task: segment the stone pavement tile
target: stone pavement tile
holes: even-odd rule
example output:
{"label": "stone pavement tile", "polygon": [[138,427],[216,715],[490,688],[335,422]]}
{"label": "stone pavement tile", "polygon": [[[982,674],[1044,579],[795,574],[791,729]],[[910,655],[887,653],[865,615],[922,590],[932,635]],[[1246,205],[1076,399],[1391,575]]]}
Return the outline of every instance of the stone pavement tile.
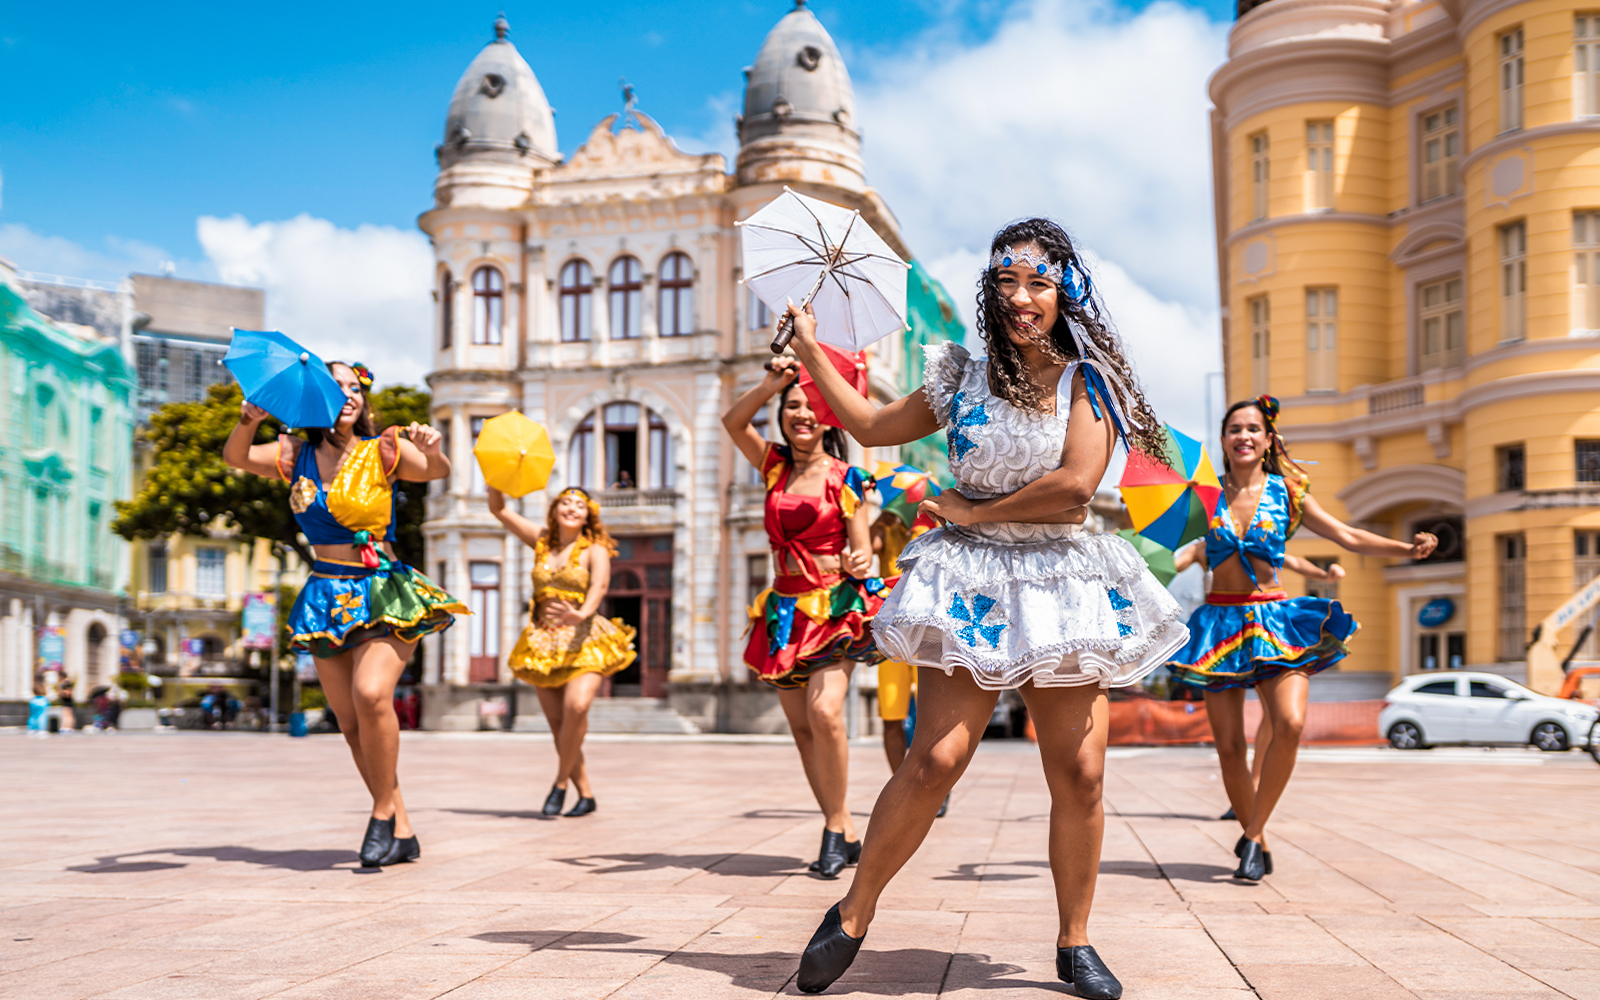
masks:
{"label": "stone pavement tile", "polygon": [[[615,995],[625,984],[625,980],[577,979],[479,978],[440,995],[445,1000],[601,1000]],[[703,992],[699,995],[702,1000],[707,995]]]}
{"label": "stone pavement tile", "polygon": [[499,953],[520,956],[544,947],[574,932],[588,928],[620,911],[614,908],[513,907],[487,918],[468,920],[443,933],[421,938],[404,946],[407,951],[433,953],[437,948],[453,953]]}
{"label": "stone pavement tile", "polygon": [[1505,918],[1450,918],[1430,917],[1429,922],[1508,964],[1520,968],[1552,968],[1600,970],[1600,947],[1531,919]]}
{"label": "stone pavement tile", "polygon": [[1539,922],[1570,936],[1594,945],[1600,945],[1600,918],[1578,918],[1543,916],[1538,918]]}
{"label": "stone pavement tile", "polygon": [[1446,848],[1369,823],[1350,823],[1347,828],[1351,836],[1360,838],[1362,842],[1414,868],[1434,875],[1473,894],[1477,900],[1565,907],[1579,901],[1569,894],[1542,883],[1470,857],[1459,851]]}
{"label": "stone pavement tile", "polygon": [[[1261,1000],[1326,1000],[1332,996],[1342,1000],[1413,1000],[1414,995],[1385,973],[1364,963],[1357,965],[1306,965],[1272,963],[1240,965],[1239,970]],[[1297,962],[1300,956],[1286,951],[1282,956],[1286,961]]]}
{"label": "stone pavement tile", "polygon": [[1366,960],[1310,918],[1297,915],[1229,915],[1212,913],[1201,918],[1205,929],[1235,965],[1269,965],[1290,958],[1296,966],[1367,966]]}
{"label": "stone pavement tile", "polygon": [[360,919],[378,908],[316,902],[306,903],[256,907],[249,912],[235,916],[211,919],[196,925],[139,940],[133,947],[156,950],[173,949],[193,949],[244,950],[291,937],[316,929]]}
{"label": "stone pavement tile", "polygon": [[1140,818],[1129,820],[1129,824],[1159,866],[1163,874],[1183,898],[1192,902],[1220,900],[1231,901],[1238,899],[1241,890],[1267,890],[1258,894],[1277,898],[1277,893],[1265,885],[1239,886],[1230,877],[1238,863],[1229,850],[1221,846],[1192,822]]}
{"label": "stone pavement tile", "polygon": [[281,976],[264,976],[259,974],[231,975],[212,973],[181,972],[158,977],[136,984],[94,995],[95,1000],[201,1000],[251,1000],[272,995],[297,984],[298,979]]}
{"label": "stone pavement tile", "polygon": [[1523,970],[1531,977],[1559,991],[1572,998],[1589,998],[1600,997],[1600,973],[1592,969],[1569,969],[1565,968],[1551,969],[1528,968]]}
{"label": "stone pavement tile", "polygon": [[[892,997],[896,1000],[935,1000],[941,996],[939,982],[911,983],[848,982],[848,974],[829,988],[824,996],[846,1000],[865,1000],[869,998]],[[785,997],[803,997],[807,995],[800,992],[792,978],[778,995]]]}
{"label": "stone pavement tile", "polygon": [[1426,966],[1399,966],[1384,970],[1398,983],[1421,1000],[1567,1000],[1561,992],[1509,968],[1500,977],[1487,977],[1465,973],[1453,967],[1430,965]]}
{"label": "stone pavement tile", "polygon": [[146,939],[188,929],[215,919],[202,915],[165,914],[137,911],[113,916],[103,916],[70,923],[29,936],[14,935],[0,938],[0,971],[10,971],[92,953],[110,947],[128,947]]}
{"label": "stone pavement tile", "polygon": [[1398,914],[1390,916],[1353,916],[1341,915],[1319,916],[1314,919],[1332,935],[1378,968],[1393,972],[1395,968],[1447,967],[1479,977],[1497,978],[1509,971],[1501,962],[1477,948],[1417,917]]}
{"label": "stone pavement tile", "polygon": [[76,1000],[192,967],[214,956],[212,952],[180,951],[151,952],[120,949],[105,949],[88,958],[80,957],[31,967],[15,972],[0,975],[0,996],[27,1000]]}
{"label": "stone pavement tile", "polygon": [[1455,835],[1425,837],[1432,845],[1459,853],[1475,860],[1574,897],[1569,902],[1580,901],[1600,906],[1600,872],[1547,859],[1516,848],[1484,839],[1480,836]]}
{"label": "stone pavement tile", "polygon": [[274,1000],[329,1000],[335,998],[380,997],[384,1000],[430,1000],[477,979],[505,963],[507,957],[499,955],[450,955],[428,956],[386,954],[311,980],[272,995]]}
{"label": "stone pavement tile", "polygon": [[1409,907],[1445,904],[1470,904],[1484,902],[1484,898],[1450,881],[1352,838],[1344,823],[1333,830],[1308,823],[1294,826],[1293,844],[1331,869],[1344,875],[1380,900]]}

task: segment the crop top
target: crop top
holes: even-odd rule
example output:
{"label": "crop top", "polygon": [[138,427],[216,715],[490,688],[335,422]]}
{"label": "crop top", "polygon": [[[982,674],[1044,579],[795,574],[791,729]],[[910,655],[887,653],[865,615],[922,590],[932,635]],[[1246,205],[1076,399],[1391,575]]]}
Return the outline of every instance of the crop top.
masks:
{"label": "crop top", "polygon": [[769,442],[760,470],[767,488],[764,523],[780,576],[786,564],[785,555],[790,557],[788,563],[799,567],[803,576],[820,587],[822,581],[814,555],[838,555],[847,549],[847,523],[854,515],[872,481],[870,474],[831,457],[823,492],[820,496],[805,496],[788,493],[785,488],[792,466],[791,449],[787,446]]}
{"label": "crop top", "polygon": [[[399,463],[398,427],[390,427],[375,437],[362,439],[346,457],[330,485],[323,485],[312,444],[301,441],[291,472],[285,473],[283,463],[284,451],[295,439],[280,434],[276,468],[284,481],[291,483],[290,504],[298,527],[312,545],[366,545],[375,540],[394,541],[395,499],[391,479]],[[356,537],[363,531],[370,537],[363,539]]]}
{"label": "crop top", "polygon": [[590,579],[589,571],[581,565],[582,554],[591,546],[592,540],[585,534],[575,541],[566,565],[553,569],[550,564],[551,551],[544,536],[540,537],[535,546],[535,557],[531,577],[533,592],[534,606],[551,600],[564,600],[580,604],[587,596]]}
{"label": "crop top", "polygon": [[1225,492],[1220,496],[1204,540],[1207,562],[1214,569],[1227,559],[1237,555],[1252,582],[1260,586],[1255,569],[1248,556],[1258,558],[1272,565],[1276,573],[1284,562],[1287,541],[1299,528],[1307,486],[1302,482],[1290,482],[1280,475],[1268,474],[1257,504],[1253,522],[1241,537],[1237,532]]}

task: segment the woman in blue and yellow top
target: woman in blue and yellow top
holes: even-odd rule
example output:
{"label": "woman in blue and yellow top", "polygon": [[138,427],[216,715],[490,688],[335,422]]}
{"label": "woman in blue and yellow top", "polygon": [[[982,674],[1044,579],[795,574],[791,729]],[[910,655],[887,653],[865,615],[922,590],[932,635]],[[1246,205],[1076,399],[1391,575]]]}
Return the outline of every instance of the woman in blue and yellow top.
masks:
{"label": "woman in blue and yellow top", "polygon": [[234,468],[290,483],[290,504],[299,528],[316,551],[312,572],[290,615],[291,649],[312,654],[326,696],[374,803],[359,856],[364,868],[415,860],[421,851],[409,823],[397,780],[398,722],[393,706],[395,686],[420,637],[448,628],[455,615],[469,610],[410,567],[393,560],[387,544],[394,542],[394,480],[426,481],[448,477],[450,469],[437,429],[413,423],[404,433],[394,426],[377,435],[366,393],[373,380],[364,366],[330,363],[329,370],[348,396],[333,428],[306,428],[307,439],[282,434],[273,444],[251,444],[266,412],[247,402],[224,448],[224,459]]}
{"label": "woman in blue and yellow top", "polygon": [[[1438,543],[1434,536],[1419,532],[1410,545],[1346,525],[1323,510],[1308,491],[1306,475],[1292,460],[1274,425],[1280,404],[1266,395],[1233,404],[1223,417],[1224,489],[1204,540],[1203,554],[1186,549],[1180,570],[1197,556],[1213,571],[1206,603],[1190,617],[1190,641],[1166,664],[1181,682],[1203,688],[1225,788],[1244,833],[1234,850],[1241,860],[1234,877],[1257,882],[1270,868],[1263,829],[1292,775],[1306,714],[1310,676],[1343,659],[1357,625],[1337,601],[1311,597],[1289,598],[1279,580],[1287,541],[1301,525],[1350,551],[1377,557],[1424,559]],[[1272,730],[1261,770],[1259,788],[1254,787],[1247,757],[1244,706],[1248,689],[1255,689]]]}

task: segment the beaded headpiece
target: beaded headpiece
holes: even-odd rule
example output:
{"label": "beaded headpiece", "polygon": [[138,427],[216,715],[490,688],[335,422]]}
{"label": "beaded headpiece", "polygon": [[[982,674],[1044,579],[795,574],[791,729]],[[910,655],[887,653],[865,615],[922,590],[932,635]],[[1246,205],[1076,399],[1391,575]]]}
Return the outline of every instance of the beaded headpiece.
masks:
{"label": "beaded headpiece", "polygon": [[1058,283],[1063,282],[1064,272],[1062,265],[1050,261],[1046,255],[1030,246],[1025,245],[1021,247],[1007,247],[994,251],[989,262],[991,270],[1021,265]]}
{"label": "beaded headpiece", "polygon": [[554,502],[558,502],[569,495],[578,497],[584,500],[591,514],[599,514],[599,505],[584,489],[577,487],[568,487],[558,494]]}

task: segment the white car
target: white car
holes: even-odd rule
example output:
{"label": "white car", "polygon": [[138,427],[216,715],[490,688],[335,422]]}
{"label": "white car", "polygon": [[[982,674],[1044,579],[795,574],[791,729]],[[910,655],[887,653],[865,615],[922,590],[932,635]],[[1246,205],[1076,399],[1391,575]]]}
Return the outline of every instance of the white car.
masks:
{"label": "white car", "polygon": [[1588,744],[1590,731],[1600,712],[1585,703],[1541,695],[1521,685],[1494,674],[1471,672],[1431,672],[1407,677],[1387,695],[1379,719],[1379,728],[1394,749],[1423,749],[1436,744],[1502,744],[1531,745],[1543,751],[1561,751]]}

